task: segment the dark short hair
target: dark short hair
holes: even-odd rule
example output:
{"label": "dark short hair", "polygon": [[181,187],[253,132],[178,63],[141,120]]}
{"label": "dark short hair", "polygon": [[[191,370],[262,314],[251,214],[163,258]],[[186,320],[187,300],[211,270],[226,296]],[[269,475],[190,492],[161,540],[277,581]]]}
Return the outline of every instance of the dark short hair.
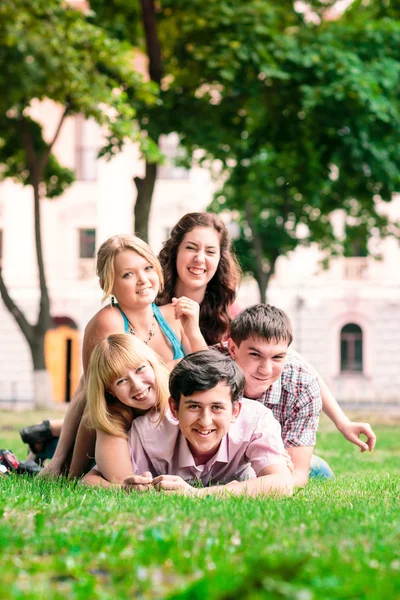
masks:
{"label": "dark short hair", "polygon": [[241,342],[249,338],[262,339],[267,341],[276,340],[276,342],[287,342],[289,346],[293,340],[293,333],[290,319],[284,311],[274,306],[267,304],[257,304],[244,310],[235,317],[231,323],[230,336],[234,343],[239,346]]}
{"label": "dark short hair", "polygon": [[170,395],[176,405],[179,406],[181,395],[186,397],[196,392],[205,391],[212,389],[222,381],[231,389],[231,399],[233,404],[239,401],[243,394],[245,382],[243,371],[231,358],[220,353],[218,350],[209,350],[203,350],[192,353],[183,358],[175,367],[170,375],[169,382]]}

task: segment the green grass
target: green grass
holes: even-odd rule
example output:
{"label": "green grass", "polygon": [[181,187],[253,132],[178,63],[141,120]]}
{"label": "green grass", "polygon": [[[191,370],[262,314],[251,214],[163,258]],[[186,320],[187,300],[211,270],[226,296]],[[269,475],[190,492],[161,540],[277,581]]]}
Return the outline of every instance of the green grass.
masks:
{"label": "green grass", "polygon": [[[72,482],[51,482],[17,476],[0,479],[1,552],[0,599],[10,598],[127,598],[234,599],[283,598],[293,600],[334,599],[400,599],[400,531],[399,508],[400,472],[398,425],[387,422],[375,427],[378,437],[377,451],[372,455],[362,455],[324,421],[318,439],[318,453],[330,462],[337,476],[333,482],[313,482],[290,499],[194,499],[158,494],[129,496],[121,492],[83,488]],[[28,420],[9,414],[0,427],[0,447],[8,446],[22,457],[23,444],[18,443],[16,429]],[[7,430],[3,423],[11,423]]]}

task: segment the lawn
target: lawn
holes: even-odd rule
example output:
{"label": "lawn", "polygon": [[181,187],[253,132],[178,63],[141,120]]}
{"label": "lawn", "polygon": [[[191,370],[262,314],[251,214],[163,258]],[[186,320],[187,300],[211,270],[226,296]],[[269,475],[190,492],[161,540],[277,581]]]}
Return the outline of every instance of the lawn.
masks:
{"label": "lawn", "polygon": [[[17,476],[0,478],[1,554],[0,596],[1,600],[21,598],[102,598],[252,599],[262,598],[300,600],[325,599],[400,599],[400,535],[399,502],[400,480],[399,419],[380,415],[380,424],[375,427],[378,438],[377,450],[371,455],[360,454],[323,419],[318,438],[318,453],[333,466],[337,479],[325,483],[313,482],[289,499],[194,499],[158,494],[129,496],[119,491],[88,489],[71,482],[52,482]],[[0,447],[9,447],[22,458],[25,450],[16,433],[19,426],[39,420],[39,416],[3,413],[0,428]],[[370,422],[378,422],[375,414]]]}

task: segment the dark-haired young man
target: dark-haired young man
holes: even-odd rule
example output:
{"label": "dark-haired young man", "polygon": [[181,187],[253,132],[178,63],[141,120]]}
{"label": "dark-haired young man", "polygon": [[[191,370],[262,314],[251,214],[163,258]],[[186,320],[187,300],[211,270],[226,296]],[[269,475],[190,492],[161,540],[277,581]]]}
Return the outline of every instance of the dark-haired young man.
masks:
{"label": "dark-haired young man", "polygon": [[[295,485],[302,486],[307,484],[315,444],[320,412],[323,407],[317,375],[294,355],[287,352],[293,338],[291,322],[283,310],[267,304],[257,304],[246,309],[236,316],[231,325],[228,349],[231,356],[243,369],[246,380],[244,394],[246,398],[259,401],[271,410],[281,426],[284,445],[292,459],[295,468],[294,477]],[[324,407],[325,411],[338,427],[347,439],[360,446],[366,446],[372,451],[375,444],[375,435],[367,423],[351,423],[344,414],[328,389],[329,397],[329,408]],[[368,436],[368,444],[358,439],[361,432]],[[343,428],[339,428],[338,423],[339,417],[343,423]],[[325,462],[327,474],[331,473]],[[336,422],[333,415],[337,417]]]}
{"label": "dark-haired young man", "polygon": [[[257,496],[261,495],[288,496],[292,494],[293,478],[286,462],[279,424],[268,409],[258,403],[242,399],[244,384],[243,372],[234,361],[215,350],[203,350],[186,356],[173,370],[170,377],[170,409],[159,423],[152,413],[136,418],[128,434],[129,454],[124,452],[116,460],[116,452],[122,441],[110,438],[109,444],[115,443],[116,451],[97,456],[99,473],[108,473],[109,480],[117,483],[124,480],[124,487],[141,491],[162,490],[199,496],[232,494]],[[93,472],[84,478],[87,483],[104,484],[98,473]]]}

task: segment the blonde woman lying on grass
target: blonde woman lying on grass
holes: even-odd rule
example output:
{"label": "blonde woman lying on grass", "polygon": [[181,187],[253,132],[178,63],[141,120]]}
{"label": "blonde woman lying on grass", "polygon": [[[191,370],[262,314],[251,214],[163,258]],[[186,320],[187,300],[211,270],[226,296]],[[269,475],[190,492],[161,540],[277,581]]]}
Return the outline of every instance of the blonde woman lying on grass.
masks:
{"label": "blonde woman lying on grass", "polygon": [[292,477],[285,460],[279,425],[268,409],[256,402],[242,400],[244,377],[240,368],[230,359],[213,350],[200,351],[187,356],[174,369],[169,379],[170,393],[168,398],[167,372],[153,352],[137,338],[122,334],[108,336],[93,350],[88,372],[88,390],[87,421],[96,431],[96,467],[82,479],[87,484],[109,486],[113,484],[140,491],[161,490],[200,496],[212,494],[292,495]]}

